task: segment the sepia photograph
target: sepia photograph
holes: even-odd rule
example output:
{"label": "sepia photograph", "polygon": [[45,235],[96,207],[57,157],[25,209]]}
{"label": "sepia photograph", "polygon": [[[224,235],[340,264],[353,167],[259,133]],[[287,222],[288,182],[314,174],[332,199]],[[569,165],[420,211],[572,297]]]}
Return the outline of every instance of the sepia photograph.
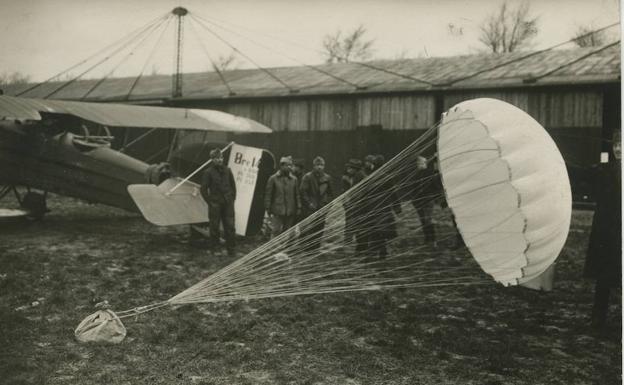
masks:
{"label": "sepia photograph", "polygon": [[227,0],[0,0],[0,291],[0,384],[106,385],[521,385],[622,384],[621,4],[619,0]]}

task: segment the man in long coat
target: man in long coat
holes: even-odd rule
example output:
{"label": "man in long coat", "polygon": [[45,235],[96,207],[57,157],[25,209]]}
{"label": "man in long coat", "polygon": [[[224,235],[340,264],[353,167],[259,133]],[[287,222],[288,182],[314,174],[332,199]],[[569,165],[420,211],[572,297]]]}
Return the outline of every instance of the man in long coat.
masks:
{"label": "man in long coat", "polygon": [[[330,202],[333,198],[334,194],[330,175],[324,172],[325,162],[322,157],[318,156],[313,160],[313,170],[305,174],[302,179],[300,187],[301,196],[303,211],[306,218],[312,215]],[[303,231],[300,238],[304,245],[304,250],[309,251],[313,251],[318,250],[324,230],[326,213],[317,215],[309,220],[309,223],[305,223]]]}
{"label": "man in long coat", "polygon": [[213,246],[219,245],[220,236],[220,226],[223,225],[226,247],[229,255],[234,256],[235,241],[234,202],[236,198],[236,184],[231,170],[224,164],[222,155],[220,149],[213,149],[210,153],[213,164],[203,172],[200,193],[208,205],[209,211],[209,226],[211,242]]}
{"label": "man in long coat", "polygon": [[268,179],[265,191],[264,204],[266,210],[271,220],[271,238],[275,237],[291,227],[295,224],[296,218],[301,212],[301,202],[297,178],[291,172],[292,160],[288,157],[282,157],[280,161],[280,169]]}
{"label": "man in long coat", "polygon": [[[363,179],[363,177],[360,171],[362,167],[362,161],[358,159],[350,159],[345,165],[345,171],[341,178],[343,193],[349,190]],[[345,196],[343,205],[345,214],[344,240],[345,246],[351,243],[355,235],[355,222],[353,197],[349,196]]]}
{"label": "man in long coat", "polygon": [[435,231],[435,227],[433,223],[433,216],[434,206],[438,197],[442,194],[442,187],[438,171],[434,170],[433,161],[429,162],[424,156],[418,155],[416,158],[416,166],[417,172],[411,187],[412,191],[410,192],[412,204],[416,210],[419,217],[426,244],[436,247],[437,245]]}
{"label": "man in long coat", "polygon": [[621,183],[621,147],[619,134],[614,139],[613,152],[608,153],[608,162],[601,164],[597,174],[596,208],[594,213],[588,250],[585,263],[585,277],[595,279],[595,286],[594,304],[592,311],[592,325],[599,329],[605,328],[611,289],[621,287],[622,250]]}
{"label": "man in long coat", "polygon": [[[395,216],[402,213],[400,200],[396,190],[395,181],[390,178],[385,178],[385,181],[375,184],[367,197],[369,209],[368,210],[371,219],[368,226],[371,231],[369,242],[369,250],[373,255],[383,259],[388,255],[387,243],[391,240],[397,237],[397,230]],[[373,163],[375,172],[381,168],[385,162],[384,156],[379,154],[375,156]]]}

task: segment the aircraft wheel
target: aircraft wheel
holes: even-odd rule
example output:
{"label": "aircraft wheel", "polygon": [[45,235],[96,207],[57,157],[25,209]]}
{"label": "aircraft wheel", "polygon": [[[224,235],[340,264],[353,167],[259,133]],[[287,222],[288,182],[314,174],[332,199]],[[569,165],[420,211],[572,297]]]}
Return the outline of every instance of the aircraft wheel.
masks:
{"label": "aircraft wheel", "polygon": [[46,201],[44,194],[36,192],[30,192],[26,193],[22,200],[21,205],[23,209],[30,213],[26,216],[30,219],[35,220],[41,220],[45,214],[48,211]]}

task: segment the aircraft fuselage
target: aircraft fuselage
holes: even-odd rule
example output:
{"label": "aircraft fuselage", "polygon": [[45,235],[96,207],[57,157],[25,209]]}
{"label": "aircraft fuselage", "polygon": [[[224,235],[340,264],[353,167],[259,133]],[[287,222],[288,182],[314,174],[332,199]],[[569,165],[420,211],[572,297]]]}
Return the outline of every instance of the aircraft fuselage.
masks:
{"label": "aircraft fuselage", "polygon": [[25,186],[85,200],[89,202],[100,203],[132,211],[139,211],[126,190],[128,184],[145,183],[145,175],[148,164],[111,149],[105,145],[81,140],[70,132],[48,133],[43,130],[8,121],[0,121],[0,184],[5,185]]}

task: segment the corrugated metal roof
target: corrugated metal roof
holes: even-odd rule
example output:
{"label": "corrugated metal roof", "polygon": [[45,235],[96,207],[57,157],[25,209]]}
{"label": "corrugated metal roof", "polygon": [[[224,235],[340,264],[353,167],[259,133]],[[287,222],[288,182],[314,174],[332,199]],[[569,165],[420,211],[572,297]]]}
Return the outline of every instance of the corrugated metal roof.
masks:
{"label": "corrugated metal roof", "polygon": [[73,115],[92,122],[114,127],[138,127],[184,129],[193,129],[207,131],[237,132],[248,133],[271,133],[271,129],[257,122],[241,117],[218,111],[178,108],[139,106],[108,103],[92,103],[52,100],[21,98],[6,96],[0,96],[0,119],[35,120],[41,120],[41,112]]}
{"label": "corrugated metal roof", "polygon": [[[375,61],[366,63],[326,64],[317,67],[358,86],[358,88],[308,67],[280,67],[268,69],[291,88],[297,90],[297,95],[354,94],[403,91],[421,91],[447,89],[526,86],[526,79],[537,78],[537,85],[560,84],[605,83],[620,81],[620,44],[597,51],[597,47],[546,51],[524,58],[530,53],[489,54],[449,57]],[[235,95],[232,95],[216,73],[211,72],[183,74],[183,99],[222,99],[233,98],[289,96],[292,92],[260,69],[250,70],[235,70],[224,72],[224,76]],[[171,94],[171,77],[166,75],[142,77],[129,100],[169,99]],[[88,100],[101,101],[125,101],[134,78],[117,78],[108,80],[89,95]],[[81,99],[97,80],[76,81],[52,97],[60,99]],[[24,95],[42,98],[60,86],[56,84],[47,84]],[[16,89],[8,89],[6,93],[13,94],[20,91]]]}

